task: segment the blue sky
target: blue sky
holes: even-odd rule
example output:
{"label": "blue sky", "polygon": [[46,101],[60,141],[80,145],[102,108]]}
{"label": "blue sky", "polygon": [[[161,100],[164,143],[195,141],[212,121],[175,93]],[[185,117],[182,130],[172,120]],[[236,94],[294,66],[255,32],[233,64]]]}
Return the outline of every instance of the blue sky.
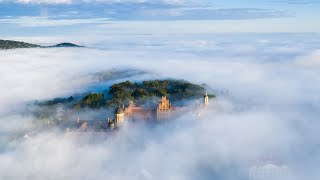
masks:
{"label": "blue sky", "polygon": [[[32,27],[54,27],[62,31],[74,28],[84,27],[89,24],[93,26],[110,23],[115,21],[144,23],[145,27],[151,22],[161,22],[165,27],[170,26],[185,26],[189,29],[210,29],[207,33],[240,33],[244,32],[267,33],[293,33],[320,32],[320,24],[314,17],[320,17],[320,1],[314,0],[229,0],[199,0],[197,1],[191,0],[88,0],[5,0],[0,0],[0,24],[1,28],[0,32],[2,35],[16,33],[22,26],[27,31]],[[197,22],[197,28],[191,25],[185,21]],[[178,22],[172,25],[171,21]]]}
{"label": "blue sky", "polygon": [[[262,156],[273,154],[299,176],[295,179],[320,179],[319,169],[320,153],[319,149],[320,83],[320,53],[320,0],[170,0],[62,0],[0,0],[0,39],[18,40],[41,45],[51,45],[63,42],[70,42],[85,46],[85,48],[41,48],[0,50],[0,81],[3,88],[0,88],[0,179],[63,179],[67,177],[73,179],[144,179],[141,175],[150,174],[146,179],[173,179],[177,180],[194,179],[235,179],[247,179],[233,176],[242,175],[247,176],[248,161],[259,164]],[[146,126],[134,128],[124,128],[113,140],[102,143],[79,143],[69,142],[68,138],[44,131],[8,143],[17,134],[24,134],[36,120],[24,110],[33,109],[29,104],[37,100],[47,100],[96,90],[93,88],[127,80],[135,81],[166,78],[184,79],[197,84],[206,83],[218,95],[211,104],[212,110],[201,112],[202,121],[192,121],[196,116],[197,110],[184,114],[176,121],[151,129]],[[119,78],[106,82],[101,82],[99,74],[108,74],[118,69],[137,69],[147,73],[138,77]],[[92,116],[106,119],[108,115],[105,110],[79,112],[82,118]],[[135,162],[134,166],[127,167],[129,162]],[[199,147],[203,150],[200,154]]]}

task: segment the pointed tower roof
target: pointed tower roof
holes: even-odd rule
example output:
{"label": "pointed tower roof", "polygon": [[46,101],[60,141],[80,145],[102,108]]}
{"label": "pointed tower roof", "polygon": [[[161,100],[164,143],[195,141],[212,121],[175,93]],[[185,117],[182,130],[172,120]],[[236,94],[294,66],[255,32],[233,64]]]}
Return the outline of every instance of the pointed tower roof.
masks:
{"label": "pointed tower roof", "polygon": [[124,109],[123,108],[119,106],[116,110],[115,113],[116,114],[124,114]]}

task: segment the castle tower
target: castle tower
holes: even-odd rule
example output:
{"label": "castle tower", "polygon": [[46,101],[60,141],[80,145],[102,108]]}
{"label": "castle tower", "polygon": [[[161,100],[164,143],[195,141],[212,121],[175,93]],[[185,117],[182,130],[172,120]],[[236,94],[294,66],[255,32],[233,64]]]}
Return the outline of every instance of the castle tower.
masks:
{"label": "castle tower", "polygon": [[162,96],[162,99],[159,101],[157,109],[159,111],[166,111],[170,110],[171,106],[171,105],[170,101],[165,97],[167,96]]}
{"label": "castle tower", "polygon": [[204,102],[204,105],[207,105],[205,106],[209,105],[209,98],[207,93],[206,92],[203,98]]}
{"label": "castle tower", "polygon": [[120,124],[124,122],[124,109],[123,108],[119,106],[116,110],[115,113],[115,122],[116,124]]}
{"label": "castle tower", "polygon": [[160,121],[169,119],[169,113],[171,108],[171,104],[169,100],[165,97],[167,96],[162,96],[162,98],[159,102],[157,108],[157,120]]}

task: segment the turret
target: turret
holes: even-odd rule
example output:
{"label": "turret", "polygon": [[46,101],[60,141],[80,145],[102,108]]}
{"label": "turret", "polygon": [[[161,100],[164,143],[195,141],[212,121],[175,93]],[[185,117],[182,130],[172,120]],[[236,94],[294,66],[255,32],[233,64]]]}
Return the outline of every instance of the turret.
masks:
{"label": "turret", "polygon": [[124,120],[124,109],[123,108],[119,106],[116,110],[115,113],[115,123],[118,124],[122,123]]}
{"label": "turret", "polygon": [[203,99],[204,101],[204,105],[208,105],[209,103],[209,98],[207,93],[206,92]]}

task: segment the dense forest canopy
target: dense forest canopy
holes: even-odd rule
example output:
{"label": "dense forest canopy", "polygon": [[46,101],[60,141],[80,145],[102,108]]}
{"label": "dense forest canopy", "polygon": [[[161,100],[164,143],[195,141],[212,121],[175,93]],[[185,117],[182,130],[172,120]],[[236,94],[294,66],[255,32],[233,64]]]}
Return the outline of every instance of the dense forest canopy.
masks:
{"label": "dense forest canopy", "polygon": [[[90,92],[82,94],[78,94],[65,98],[57,98],[42,102],[36,101],[30,112],[37,117],[36,125],[45,126],[49,118],[51,122],[59,123],[61,119],[68,119],[68,117],[74,113],[81,112],[84,110],[96,110],[98,109],[108,111],[122,105],[128,105],[129,102],[133,100],[136,105],[143,106],[150,106],[155,107],[162,95],[163,96],[167,96],[170,100],[172,104],[180,106],[184,100],[202,99],[208,87],[205,84],[201,85],[196,85],[184,80],[147,80],[149,81],[136,82],[126,81],[114,84],[102,90],[95,92]],[[214,94],[208,94],[209,98],[215,98]],[[63,109],[63,116],[61,116],[61,109]]]}
{"label": "dense forest canopy", "polygon": [[[162,96],[167,96],[173,103],[178,102],[182,100],[187,100],[199,98],[202,98],[206,91],[205,86],[193,84],[187,81],[181,80],[148,80],[150,81],[136,82],[127,81],[115,84],[110,87],[100,92],[87,93],[84,95],[76,98],[72,96],[68,98],[58,98],[44,102],[38,103],[38,105],[47,106],[59,104],[63,104],[68,105],[74,109],[88,108],[93,109],[112,107],[129,103],[132,99],[136,104],[141,105],[145,104],[147,102],[155,102]],[[213,95],[209,94],[209,97],[216,97]]]}

